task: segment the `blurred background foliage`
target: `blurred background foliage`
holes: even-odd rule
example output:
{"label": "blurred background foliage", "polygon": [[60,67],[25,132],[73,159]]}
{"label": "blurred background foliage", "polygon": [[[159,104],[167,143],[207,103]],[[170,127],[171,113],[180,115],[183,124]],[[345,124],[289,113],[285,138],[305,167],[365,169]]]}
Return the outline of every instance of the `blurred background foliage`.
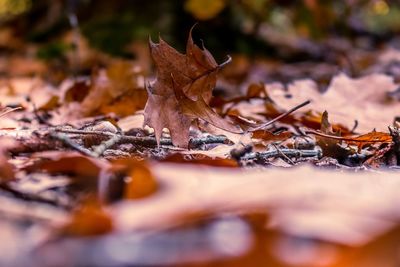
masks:
{"label": "blurred background foliage", "polygon": [[372,48],[388,39],[393,39],[400,30],[400,2],[385,0],[345,0],[341,1],[325,0],[181,0],[177,1],[135,0],[0,0],[0,49],[9,53],[15,51],[19,46],[10,45],[10,38],[37,45],[34,53],[36,57],[44,60],[61,59],[70,51],[75,49],[77,44],[65,38],[66,34],[74,30],[84,37],[92,47],[114,57],[132,58],[139,57],[132,47],[135,42],[145,42],[150,34],[154,40],[159,34],[173,45],[183,50],[189,29],[198,21],[194,37],[198,40],[202,39],[220,61],[227,53],[237,53],[253,56],[277,57],[292,61],[301,60],[302,56],[319,58],[323,52],[313,45],[329,41],[335,38],[345,38],[358,44],[360,39],[369,41],[361,43]]}

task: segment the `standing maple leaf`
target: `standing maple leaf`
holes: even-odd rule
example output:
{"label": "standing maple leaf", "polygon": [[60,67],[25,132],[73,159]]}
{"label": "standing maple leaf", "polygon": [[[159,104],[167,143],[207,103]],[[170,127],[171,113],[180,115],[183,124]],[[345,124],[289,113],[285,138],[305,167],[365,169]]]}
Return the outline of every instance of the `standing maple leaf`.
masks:
{"label": "standing maple leaf", "polygon": [[149,97],[145,107],[144,114],[145,118],[144,125],[148,125],[154,129],[157,142],[159,143],[162,133],[163,128],[168,128],[170,132],[173,144],[180,147],[187,147],[189,142],[189,129],[193,120],[200,118],[210,123],[219,128],[232,132],[241,133],[242,131],[234,125],[221,117],[208,105],[212,95],[212,91],[215,86],[217,79],[217,72],[221,67],[230,62],[230,58],[224,63],[218,65],[209,51],[203,47],[201,50],[193,41],[192,36],[192,30],[190,30],[186,50],[186,54],[181,54],[159,37],[159,44],[153,43],[151,39],[149,41],[150,51],[157,70],[156,76],[156,80],[148,84],[147,88]]}

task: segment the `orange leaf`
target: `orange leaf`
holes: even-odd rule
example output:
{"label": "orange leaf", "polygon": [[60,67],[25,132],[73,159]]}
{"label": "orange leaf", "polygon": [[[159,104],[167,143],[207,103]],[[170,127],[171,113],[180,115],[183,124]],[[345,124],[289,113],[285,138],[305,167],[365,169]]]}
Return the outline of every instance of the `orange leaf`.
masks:
{"label": "orange leaf", "polygon": [[103,209],[100,204],[96,199],[90,198],[78,209],[73,213],[71,219],[67,224],[62,227],[61,232],[63,234],[71,236],[91,236],[105,234],[109,232],[113,229],[113,223],[111,218]]}
{"label": "orange leaf", "polygon": [[264,141],[270,142],[283,141],[291,137],[292,135],[292,133],[288,132],[282,132],[278,134],[274,134],[269,131],[263,130],[258,130],[253,132],[252,133],[252,138],[258,139],[262,139]]}
{"label": "orange leaf", "polygon": [[71,174],[82,177],[86,177],[97,178],[101,170],[107,168],[108,164],[106,162],[96,159],[81,155],[77,152],[55,151],[36,153],[32,156],[35,158],[39,158],[39,161],[26,169],[29,171],[42,170],[46,171],[51,174],[60,173],[66,173]]}
{"label": "orange leaf", "polygon": [[152,194],[156,191],[158,187],[157,183],[151,173],[149,169],[145,166],[136,165],[130,172],[127,184],[125,188],[124,194],[124,198],[129,199],[134,199],[143,198],[148,196]]}
{"label": "orange leaf", "polygon": [[132,158],[126,159],[120,159],[113,162],[112,170],[116,172],[126,176],[125,180],[125,186],[123,196],[127,199],[137,199],[146,197],[155,193],[158,189],[158,184],[151,172],[147,164],[143,162],[136,160]]}
{"label": "orange leaf", "polygon": [[359,150],[365,145],[367,144],[374,143],[391,143],[392,141],[392,137],[389,133],[379,132],[374,131],[354,138],[351,138],[355,141],[348,141],[346,142],[350,145],[357,145]]}

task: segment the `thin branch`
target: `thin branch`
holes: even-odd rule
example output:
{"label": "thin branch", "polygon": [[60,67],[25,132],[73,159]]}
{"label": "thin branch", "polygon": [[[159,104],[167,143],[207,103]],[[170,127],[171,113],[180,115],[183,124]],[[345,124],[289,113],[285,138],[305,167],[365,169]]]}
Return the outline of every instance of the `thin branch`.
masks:
{"label": "thin branch", "polygon": [[96,157],[100,157],[106,150],[112,147],[118,143],[121,139],[123,137],[122,135],[118,135],[116,134],[108,140],[93,148],[93,153]]}
{"label": "thin branch", "polygon": [[282,151],[276,144],[272,143],[272,144],[276,150],[280,153],[282,157],[288,161],[289,161],[290,164],[295,165],[295,163],[284,153]]}
{"label": "thin branch", "polygon": [[191,148],[195,148],[201,146],[201,145],[212,144],[225,144],[229,142],[229,140],[227,137],[223,136],[206,136],[208,137],[200,138],[194,138],[190,139],[189,143],[189,147]]}
{"label": "thin branch", "polygon": [[97,155],[95,153],[88,149],[77,144],[73,141],[70,139],[68,135],[61,133],[57,133],[53,132],[49,135],[53,138],[60,141],[65,145],[87,156],[93,157],[97,157]]}
{"label": "thin branch", "polygon": [[311,101],[309,100],[306,101],[296,106],[288,111],[269,121],[255,128],[248,130],[251,132],[263,129],[264,128],[287,116],[297,110],[309,104],[310,104]]}
{"label": "thin branch", "polygon": [[21,107],[11,108],[7,107],[5,108],[4,109],[0,111],[0,117],[2,117],[8,114],[17,110],[21,110],[23,108]]}
{"label": "thin branch", "polygon": [[[106,136],[111,137],[118,136],[119,140],[117,144],[127,143],[131,143],[143,146],[157,146],[157,142],[155,137],[142,137],[123,135],[109,132],[99,131],[76,130],[70,129],[56,129],[57,132],[67,133],[81,135],[91,135]],[[194,148],[204,144],[208,144],[227,143],[228,139],[224,136],[210,136],[203,138],[192,138],[189,143],[189,147]],[[167,146],[173,146],[171,139],[162,138],[160,141],[160,145]]]}
{"label": "thin branch", "polygon": [[[131,136],[118,133],[114,133],[103,131],[94,131],[70,129],[69,128],[63,129],[50,127],[45,129],[31,130],[0,129],[0,136],[11,137],[18,141],[19,145],[8,150],[11,153],[18,154],[28,152],[35,152],[48,150],[61,149],[66,147],[71,148],[84,154],[85,155],[94,156],[102,154],[100,147],[99,147],[97,152],[93,152],[77,143],[77,140],[84,139],[85,135],[92,135],[98,140],[105,143],[99,145],[108,148],[114,145],[127,144],[132,144],[141,147],[148,147],[152,148],[157,147],[157,142],[154,136],[153,137],[147,136],[145,137]],[[230,140],[224,136],[208,136],[206,137],[189,139],[189,148],[197,148],[203,145],[214,144],[229,144]],[[173,146],[172,139],[163,138],[159,141],[161,146]],[[100,151],[100,154],[96,154]]]}
{"label": "thin branch", "polygon": [[282,152],[286,157],[306,158],[313,157],[320,158],[322,155],[322,151],[317,149],[311,150],[288,149],[287,149],[280,149],[280,151],[276,150],[271,150],[263,152],[256,152],[248,153],[240,159],[244,160],[265,159],[278,157],[282,156]]}
{"label": "thin branch", "polygon": [[58,132],[74,134],[83,135],[96,135],[109,136],[113,136],[116,134],[114,133],[113,133],[105,131],[98,131],[86,130],[68,129],[54,129],[54,131]]}

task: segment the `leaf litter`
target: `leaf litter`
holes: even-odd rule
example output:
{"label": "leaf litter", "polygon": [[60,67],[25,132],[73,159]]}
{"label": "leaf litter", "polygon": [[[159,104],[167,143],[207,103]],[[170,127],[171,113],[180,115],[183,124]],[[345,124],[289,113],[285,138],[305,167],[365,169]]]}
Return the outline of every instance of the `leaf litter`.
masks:
{"label": "leaf litter", "polygon": [[[57,84],[38,78],[15,77],[1,80],[0,151],[1,201],[13,203],[13,209],[0,208],[4,217],[16,223],[11,227],[4,222],[4,228],[24,235],[27,242],[21,248],[21,259],[15,259],[14,266],[24,266],[27,258],[32,259],[29,266],[125,266],[129,265],[228,266],[394,266],[399,235],[398,192],[398,174],[400,155],[400,135],[397,120],[400,103],[396,97],[397,81],[391,74],[375,72],[355,77],[342,73],[332,74],[329,85],[324,89],[318,79],[291,80],[289,84],[259,80],[253,81],[240,73],[247,69],[236,65],[234,57],[219,65],[208,50],[195,44],[191,29],[183,55],[160,38],[158,43],[149,42],[150,56],[155,66],[155,76],[149,76],[146,70],[151,66],[140,66],[134,61],[112,59],[104,68],[94,69],[89,76],[67,77]],[[228,85],[233,80],[242,93],[231,93]],[[388,265],[380,265],[383,256],[378,252],[384,250]],[[260,64],[253,68],[269,68]]]}

